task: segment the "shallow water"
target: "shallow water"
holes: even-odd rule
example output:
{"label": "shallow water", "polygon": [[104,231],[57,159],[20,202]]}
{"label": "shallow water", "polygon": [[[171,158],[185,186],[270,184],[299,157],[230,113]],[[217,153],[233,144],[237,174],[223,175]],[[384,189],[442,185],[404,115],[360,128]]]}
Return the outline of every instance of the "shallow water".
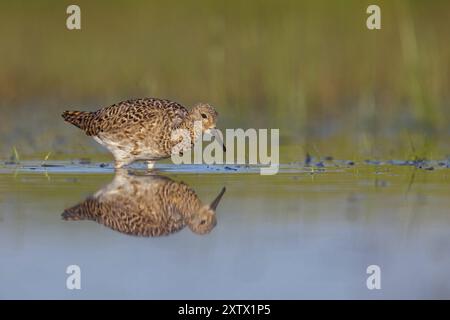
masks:
{"label": "shallow water", "polygon": [[[160,237],[140,237],[124,234],[93,221],[65,221],[60,217],[64,210],[83,201],[113,180],[114,172],[110,167],[68,165],[64,163],[41,167],[31,163],[20,167],[4,166],[0,171],[0,298],[148,298],[152,299],[191,298],[288,298],[450,298],[450,257],[448,250],[450,243],[450,169],[424,170],[409,166],[365,165],[325,167],[320,170],[291,165],[282,166],[279,175],[262,176],[253,168],[195,167],[159,166],[159,174],[178,182],[183,181],[190,186],[204,203],[210,203],[224,186],[228,189],[217,209],[217,225],[207,235],[197,235],[187,228],[169,235]],[[66,267],[74,264],[81,267],[81,290],[67,290],[66,285]],[[368,290],[366,267],[377,264],[381,269],[381,290]]]}

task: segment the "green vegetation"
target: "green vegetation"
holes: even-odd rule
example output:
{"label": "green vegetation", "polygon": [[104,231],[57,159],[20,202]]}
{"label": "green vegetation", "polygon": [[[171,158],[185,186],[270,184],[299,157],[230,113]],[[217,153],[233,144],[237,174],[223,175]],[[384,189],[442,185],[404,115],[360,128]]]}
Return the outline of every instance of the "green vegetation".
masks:
{"label": "green vegetation", "polygon": [[450,42],[447,37],[450,26],[450,3],[446,1],[377,1],[382,10],[382,30],[370,31],[365,27],[366,9],[371,2],[358,0],[338,1],[274,1],[251,0],[209,1],[77,1],[82,10],[82,31],[68,31],[65,27],[67,2],[49,1],[35,3],[24,1],[0,2],[0,37],[2,41],[0,52],[0,111],[2,115],[0,130],[0,158],[7,159],[14,145],[24,158],[42,159],[42,153],[52,151],[52,159],[99,153],[102,149],[76,129],[63,122],[59,114],[66,109],[93,109],[132,97],[151,96],[170,98],[189,105],[201,101],[210,102],[219,109],[221,127],[280,128],[281,142],[290,153],[281,156],[282,162],[302,159],[306,153],[331,155],[337,158],[394,157],[409,159],[414,157],[443,158],[449,151],[450,95]]}

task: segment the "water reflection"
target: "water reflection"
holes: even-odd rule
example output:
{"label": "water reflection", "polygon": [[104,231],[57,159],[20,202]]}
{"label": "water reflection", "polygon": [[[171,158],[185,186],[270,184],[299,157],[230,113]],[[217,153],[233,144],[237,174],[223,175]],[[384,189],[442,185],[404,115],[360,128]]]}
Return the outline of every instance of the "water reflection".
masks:
{"label": "water reflection", "polygon": [[175,181],[167,177],[158,175],[139,175],[131,174],[124,170],[119,170],[112,182],[79,204],[65,210],[62,216],[64,220],[91,220],[104,225],[119,232],[131,235],[149,237],[154,237],[173,234],[187,226],[195,233],[202,235],[210,232],[216,225],[216,209],[225,191],[225,186],[212,203],[205,205],[201,202],[194,190],[184,183]]}

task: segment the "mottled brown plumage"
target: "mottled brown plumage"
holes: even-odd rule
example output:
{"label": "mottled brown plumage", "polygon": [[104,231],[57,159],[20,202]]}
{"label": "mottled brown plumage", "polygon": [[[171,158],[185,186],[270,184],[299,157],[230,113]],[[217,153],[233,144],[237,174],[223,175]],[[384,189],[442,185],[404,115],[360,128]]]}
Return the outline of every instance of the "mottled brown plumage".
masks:
{"label": "mottled brown plumage", "polygon": [[66,220],[90,220],[95,221],[121,233],[138,236],[152,237],[168,235],[178,231],[187,226],[194,232],[198,234],[207,234],[216,226],[216,218],[215,211],[218,204],[225,191],[225,187],[210,205],[203,205],[194,191],[187,185],[182,182],[176,182],[167,177],[156,175],[131,175],[121,169],[117,173],[113,181],[94,195],[89,197],[81,203],[64,211],[62,217]]}
{"label": "mottled brown plumage", "polygon": [[72,111],[66,111],[61,115],[65,120],[83,130],[87,135],[92,137],[111,151],[115,159],[115,167],[120,168],[137,160],[148,160],[151,165],[154,161],[170,157],[174,146],[182,140],[172,140],[172,131],[179,129],[185,129],[189,131],[192,145],[199,137],[194,128],[195,121],[199,121],[202,125],[202,132],[215,128],[218,114],[211,105],[201,103],[189,110],[180,104],[169,100],[152,98],[144,98],[124,101],[98,110],[94,112]]}

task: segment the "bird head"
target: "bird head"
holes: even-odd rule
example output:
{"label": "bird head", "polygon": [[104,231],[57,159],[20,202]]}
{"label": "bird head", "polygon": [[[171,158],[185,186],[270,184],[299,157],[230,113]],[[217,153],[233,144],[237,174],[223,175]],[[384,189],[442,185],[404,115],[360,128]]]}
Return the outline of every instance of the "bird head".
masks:
{"label": "bird head", "polygon": [[191,109],[190,114],[191,112],[191,116],[194,121],[201,121],[202,125],[202,131],[204,132],[210,129],[212,129],[216,128],[216,124],[218,115],[217,111],[211,106],[208,104],[203,103],[199,103]]}
{"label": "bird head", "polygon": [[224,187],[219,194],[214,200],[211,204],[202,206],[198,211],[191,216],[188,222],[189,227],[194,233],[202,235],[208,233],[215,227],[217,223],[216,216],[216,209],[222,197],[225,192],[226,188]]}
{"label": "bird head", "polygon": [[223,151],[226,152],[226,147],[223,141],[219,136],[215,134],[214,130],[216,130],[216,125],[218,113],[213,107],[208,104],[203,103],[199,103],[190,111],[191,115],[191,119],[195,122],[200,122],[202,125],[202,133],[210,134],[216,137],[216,138],[223,148]]}

